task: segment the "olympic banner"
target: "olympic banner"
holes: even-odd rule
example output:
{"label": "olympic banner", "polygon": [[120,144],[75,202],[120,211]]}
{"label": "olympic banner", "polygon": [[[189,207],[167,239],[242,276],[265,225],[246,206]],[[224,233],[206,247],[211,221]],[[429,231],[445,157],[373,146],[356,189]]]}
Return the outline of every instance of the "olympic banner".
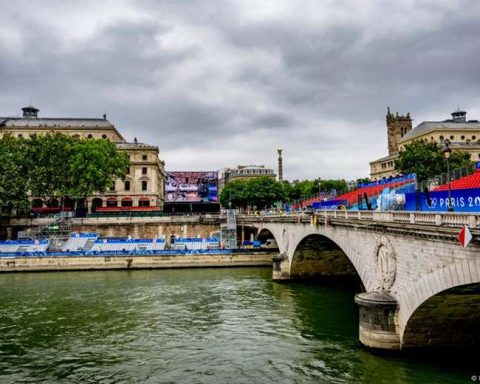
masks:
{"label": "olympic banner", "polygon": [[418,192],[406,194],[406,200],[405,209],[408,211],[415,211],[446,212],[451,205],[454,212],[480,212],[480,188],[475,188],[473,189],[452,190],[449,197],[448,191],[431,191],[427,194]]}

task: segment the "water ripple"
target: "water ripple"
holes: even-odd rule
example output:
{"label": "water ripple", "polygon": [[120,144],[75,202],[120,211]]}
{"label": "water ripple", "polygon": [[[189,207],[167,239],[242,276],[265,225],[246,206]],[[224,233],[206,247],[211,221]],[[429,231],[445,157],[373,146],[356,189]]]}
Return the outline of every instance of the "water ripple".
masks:
{"label": "water ripple", "polygon": [[203,270],[74,272],[49,274],[0,274],[0,383],[7,383],[279,383],[320,383],[385,382],[392,383],[435,382],[458,383],[470,377],[465,371],[450,369],[442,366],[371,355],[358,347],[356,309],[352,301],[353,291],[346,289],[298,284],[278,284],[271,282],[271,270],[258,268],[241,269],[207,269]]}

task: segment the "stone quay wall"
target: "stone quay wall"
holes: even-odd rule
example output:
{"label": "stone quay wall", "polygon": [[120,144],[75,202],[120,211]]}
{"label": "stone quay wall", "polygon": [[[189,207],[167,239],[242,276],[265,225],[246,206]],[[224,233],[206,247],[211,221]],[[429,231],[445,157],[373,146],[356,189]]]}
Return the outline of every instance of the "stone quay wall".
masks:
{"label": "stone quay wall", "polygon": [[75,257],[69,256],[0,258],[0,273],[5,272],[27,272],[50,271],[87,270],[105,270],[152,269],[189,268],[222,267],[237,267],[268,266],[272,265],[272,253],[255,253],[237,254],[233,254],[222,254],[218,255],[198,254],[160,255],[85,256]]}

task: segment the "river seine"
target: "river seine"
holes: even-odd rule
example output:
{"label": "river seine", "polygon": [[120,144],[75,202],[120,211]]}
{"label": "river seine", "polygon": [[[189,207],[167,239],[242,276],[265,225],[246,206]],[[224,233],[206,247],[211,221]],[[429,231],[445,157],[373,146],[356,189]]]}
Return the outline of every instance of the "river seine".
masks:
{"label": "river seine", "polygon": [[357,309],[353,301],[354,288],[298,283],[281,284],[272,282],[270,268],[240,268],[236,269],[205,269],[8,274],[0,275],[0,383],[296,383],[469,383],[478,372],[472,371],[471,362],[454,363],[454,358],[439,360],[430,356],[379,355],[370,353],[359,346]]}

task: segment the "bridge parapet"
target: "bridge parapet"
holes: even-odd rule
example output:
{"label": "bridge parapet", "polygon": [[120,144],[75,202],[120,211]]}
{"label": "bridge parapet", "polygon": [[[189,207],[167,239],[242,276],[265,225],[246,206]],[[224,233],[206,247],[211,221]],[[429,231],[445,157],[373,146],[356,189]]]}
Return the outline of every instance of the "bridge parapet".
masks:
{"label": "bridge parapet", "polygon": [[313,221],[315,217],[319,220],[323,219],[354,220],[379,222],[390,223],[402,223],[452,227],[460,227],[464,225],[468,225],[473,228],[480,228],[480,214],[447,212],[449,213],[397,211],[353,211],[331,210],[323,210],[318,213],[312,214],[299,213],[275,215],[238,215],[236,220],[240,223],[256,223],[260,222],[267,223],[277,223],[281,222],[286,223],[307,223]]}

